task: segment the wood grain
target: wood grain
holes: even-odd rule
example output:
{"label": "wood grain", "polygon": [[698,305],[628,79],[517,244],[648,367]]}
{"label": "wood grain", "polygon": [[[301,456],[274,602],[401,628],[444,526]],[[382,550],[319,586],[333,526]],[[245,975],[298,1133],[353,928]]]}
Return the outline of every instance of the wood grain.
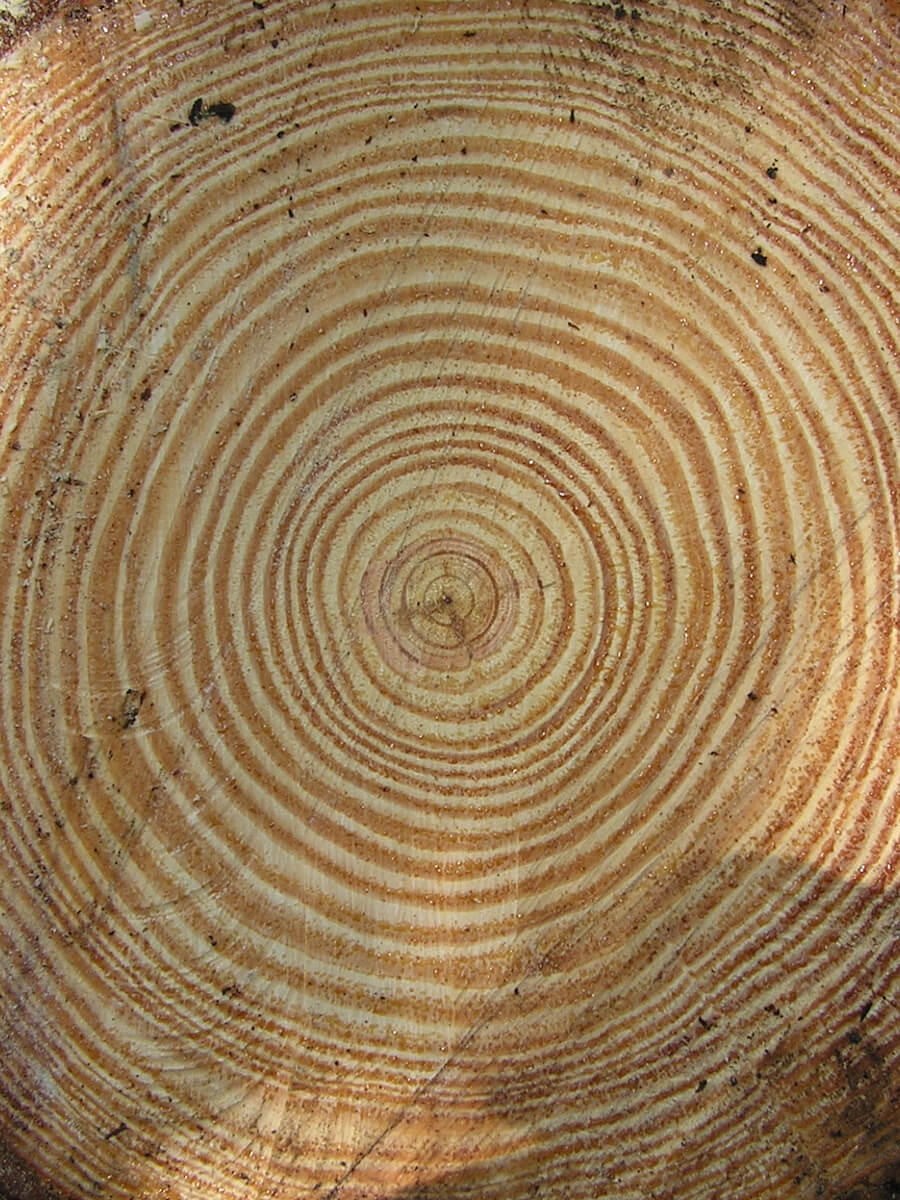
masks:
{"label": "wood grain", "polygon": [[0,252],[5,276],[0,363],[0,799],[2,803],[0,1183],[11,1195],[206,1200],[504,1197],[714,1200],[894,1196],[900,1161],[898,822],[900,818],[900,387],[897,6],[685,0],[608,3],[122,3],[4,16],[7,50],[0,62]]}

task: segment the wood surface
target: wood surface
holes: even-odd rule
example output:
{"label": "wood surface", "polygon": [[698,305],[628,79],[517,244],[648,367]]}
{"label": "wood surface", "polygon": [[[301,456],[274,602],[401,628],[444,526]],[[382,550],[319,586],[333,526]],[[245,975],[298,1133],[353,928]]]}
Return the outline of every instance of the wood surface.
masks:
{"label": "wood surface", "polygon": [[129,1200],[525,1200],[859,1200],[900,1195],[900,213],[900,14],[894,2],[731,0],[318,3],[120,2],[3,7],[0,70],[0,1115],[0,1187],[8,1197]]}

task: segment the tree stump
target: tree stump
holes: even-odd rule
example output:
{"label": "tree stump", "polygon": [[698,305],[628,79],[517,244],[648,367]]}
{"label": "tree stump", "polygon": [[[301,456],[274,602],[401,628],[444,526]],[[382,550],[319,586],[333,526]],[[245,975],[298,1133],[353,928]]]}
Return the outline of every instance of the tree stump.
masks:
{"label": "tree stump", "polygon": [[859,1199],[900,1195],[900,586],[900,287],[898,5],[880,0],[695,0],[325,3],[90,0],[83,5],[2,5],[0,243],[4,275],[0,367],[0,799],[2,803],[0,1185],[7,1196],[126,1200],[525,1200]]}

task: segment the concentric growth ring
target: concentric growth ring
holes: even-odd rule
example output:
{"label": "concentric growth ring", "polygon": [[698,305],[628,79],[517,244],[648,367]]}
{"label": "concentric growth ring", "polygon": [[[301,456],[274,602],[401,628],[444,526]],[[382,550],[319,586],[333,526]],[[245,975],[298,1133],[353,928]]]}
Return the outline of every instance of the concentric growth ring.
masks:
{"label": "concentric growth ring", "polygon": [[267,4],[161,7],[122,1],[61,10],[3,58],[0,238],[8,284],[0,360],[0,834],[2,840],[0,1162],[70,1198],[230,1200],[479,1196],[479,1200],[733,1196],[770,1200],[879,1187],[897,1130],[896,915],[900,740],[900,453],[897,176],[896,12],[890,3],[575,3]]}
{"label": "concentric growth ring", "polygon": [[409,673],[409,662],[438,672],[455,673],[497,651],[516,625],[520,584],[489,544],[448,532],[444,535],[417,540],[385,562],[384,547],[366,571],[361,592],[367,626],[385,661],[401,674]]}

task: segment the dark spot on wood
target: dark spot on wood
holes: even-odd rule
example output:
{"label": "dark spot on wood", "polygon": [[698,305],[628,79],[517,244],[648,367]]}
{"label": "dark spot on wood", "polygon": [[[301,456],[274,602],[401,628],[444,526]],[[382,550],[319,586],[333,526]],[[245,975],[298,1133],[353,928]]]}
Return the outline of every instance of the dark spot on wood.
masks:
{"label": "dark spot on wood", "polygon": [[229,123],[235,115],[236,107],[233,103],[226,101],[218,101],[208,106],[204,106],[202,98],[198,98],[193,103],[189,111],[188,118],[192,126],[196,126],[203,120],[217,116],[224,123]]}
{"label": "dark spot on wood", "polygon": [[119,1136],[127,1130],[127,1126],[124,1122],[120,1122],[115,1128],[107,1132],[104,1136],[104,1140],[111,1140]]}
{"label": "dark spot on wood", "polygon": [[205,116],[220,118],[226,124],[230,122],[234,116],[236,111],[235,105],[230,102],[217,102],[207,108]]}
{"label": "dark spot on wood", "polygon": [[769,178],[773,180],[777,177],[778,173],[778,167],[774,164],[766,169],[766,174]]}
{"label": "dark spot on wood", "polygon": [[128,688],[125,693],[119,715],[119,726],[124,730],[132,727],[136,724],[140,710],[145,698],[145,692],[132,688]]}
{"label": "dark spot on wood", "polygon": [[747,698],[752,701],[758,701],[758,696],[756,692],[751,690],[747,694]]}
{"label": "dark spot on wood", "polygon": [[762,252],[761,248],[756,248],[758,249],[751,254],[751,258],[759,265],[765,267],[768,260],[766,255]]}

